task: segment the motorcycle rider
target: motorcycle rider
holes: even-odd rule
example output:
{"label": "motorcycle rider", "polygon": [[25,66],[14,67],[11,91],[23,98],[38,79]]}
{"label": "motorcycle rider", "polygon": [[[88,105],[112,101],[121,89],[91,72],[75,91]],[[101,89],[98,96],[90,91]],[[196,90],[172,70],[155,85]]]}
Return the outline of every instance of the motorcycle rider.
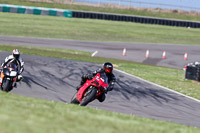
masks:
{"label": "motorcycle rider", "polygon": [[[22,80],[23,78],[21,74],[24,70],[24,62],[20,56],[20,51],[18,49],[14,49],[12,52],[12,55],[10,55],[5,58],[5,62],[3,64],[2,62],[1,69],[2,69],[6,66],[8,66],[12,64],[13,62],[17,67],[17,78],[16,82],[18,82]],[[0,81],[1,84],[2,82],[3,81]],[[1,77],[0,79],[1,80]],[[15,85],[16,87],[16,84]]]}
{"label": "motorcycle rider", "polygon": [[95,77],[97,73],[105,73],[108,78],[108,82],[109,84],[107,88],[104,89],[106,89],[98,98],[99,102],[103,102],[105,99],[106,98],[105,93],[109,92],[107,91],[112,91],[113,88],[116,81],[116,79],[113,73],[112,74],[113,68],[113,67],[112,63],[108,62],[106,62],[105,64],[104,62],[103,68],[100,68],[92,73],[93,74],[86,74],[82,76],[82,78],[81,82],[79,86],[77,86],[77,92],[83,84],[89,79],[89,80],[94,78]]}

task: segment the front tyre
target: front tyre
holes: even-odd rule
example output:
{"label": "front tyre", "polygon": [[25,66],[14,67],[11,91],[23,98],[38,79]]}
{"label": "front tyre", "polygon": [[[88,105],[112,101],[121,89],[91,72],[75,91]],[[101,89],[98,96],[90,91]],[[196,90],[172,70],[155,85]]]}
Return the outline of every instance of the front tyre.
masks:
{"label": "front tyre", "polygon": [[90,102],[94,100],[97,94],[97,90],[93,88],[92,89],[88,89],[85,95],[80,104],[80,106],[85,106]]}
{"label": "front tyre", "polygon": [[9,80],[4,80],[2,86],[2,91],[8,92],[12,90],[12,82]]}

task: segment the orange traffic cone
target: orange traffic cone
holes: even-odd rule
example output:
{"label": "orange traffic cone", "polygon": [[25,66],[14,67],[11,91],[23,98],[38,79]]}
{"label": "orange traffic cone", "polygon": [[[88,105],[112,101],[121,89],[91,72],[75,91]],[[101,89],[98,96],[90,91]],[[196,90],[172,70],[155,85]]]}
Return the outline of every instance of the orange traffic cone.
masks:
{"label": "orange traffic cone", "polygon": [[148,58],[149,58],[149,50],[147,50],[146,53],[145,57]]}
{"label": "orange traffic cone", "polygon": [[121,55],[126,56],[126,48],[123,49],[123,54]]}
{"label": "orange traffic cone", "polygon": [[187,51],[184,55],[184,60],[187,60],[188,56]]}
{"label": "orange traffic cone", "polygon": [[166,51],[163,51],[163,53],[162,58],[165,59],[166,57]]}

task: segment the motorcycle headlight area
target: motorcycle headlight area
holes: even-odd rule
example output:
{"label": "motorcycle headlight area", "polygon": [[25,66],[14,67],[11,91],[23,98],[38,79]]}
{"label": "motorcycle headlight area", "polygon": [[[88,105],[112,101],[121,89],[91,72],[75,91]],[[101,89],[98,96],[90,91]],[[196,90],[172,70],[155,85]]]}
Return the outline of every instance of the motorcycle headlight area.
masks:
{"label": "motorcycle headlight area", "polygon": [[13,76],[17,76],[17,72],[15,71],[11,71],[10,74],[10,76],[15,77]]}

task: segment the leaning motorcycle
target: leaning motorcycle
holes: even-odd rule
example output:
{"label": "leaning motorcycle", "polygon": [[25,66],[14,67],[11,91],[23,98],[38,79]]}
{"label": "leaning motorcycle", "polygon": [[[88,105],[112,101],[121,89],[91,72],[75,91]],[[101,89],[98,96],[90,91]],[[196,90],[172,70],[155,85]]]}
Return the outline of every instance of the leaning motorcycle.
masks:
{"label": "leaning motorcycle", "polygon": [[17,77],[17,66],[13,64],[12,64],[8,67],[4,67],[1,72],[1,77],[0,81],[1,79],[0,87],[2,91],[9,92],[12,90],[16,83]]}
{"label": "leaning motorcycle", "polygon": [[79,90],[75,93],[71,100],[71,103],[74,104],[79,104],[81,106],[85,106],[89,103],[96,99],[103,93],[104,93],[105,90],[108,86],[108,77],[104,74],[97,73],[97,74],[93,79],[89,80],[86,81],[85,84],[83,84]]}

